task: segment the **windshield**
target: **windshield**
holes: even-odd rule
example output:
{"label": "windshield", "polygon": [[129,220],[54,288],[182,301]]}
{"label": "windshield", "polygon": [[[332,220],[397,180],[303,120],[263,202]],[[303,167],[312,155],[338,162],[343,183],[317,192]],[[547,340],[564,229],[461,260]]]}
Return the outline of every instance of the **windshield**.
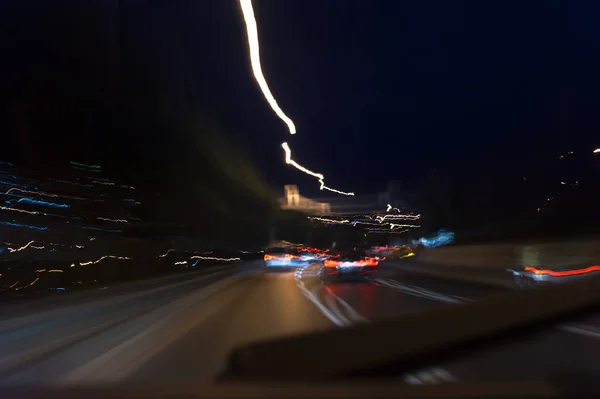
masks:
{"label": "windshield", "polygon": [[[527,316],[544,314],[544,300],[526,296],[522,303],[510,298],[521,293],[547,295],[545,289],[588,281],[600,272],[600,159],[599,6],[594,2],[405,1],[389,0],[81,1],[5,0],[2,4],[0,201],[0,384],[215,382],[227,370],[288,371],[279,358],[270,364],[239,349],[256,342],[265,343],[312,334],[336,334],[403,320],[423,329],[411,336],[393,329],[357,335],[342,346],[357,368],[334,376],[374,375],[380,360],[373,344],[395,348],[434,335],[450,345],[474,335],[467,313],[485,325],[534,304]],[[509,337],[480,353],[442,358],[433,343],[427,356],[405,350],[413,368],[387,368],[385,377],[398,383],[417,385],[443,382],[536,379],[572,373],[600,376],[596,360],[600,324],[593,313],[546,327],[542,335]],[[340,348],[333,337],[325,346],[298,346],[297,378],[331,364]],[[562,291],[565,309],[591,291]],[[438,323],[429,330],[414,316]],[[442,309],[467,312],[446,317]]]}

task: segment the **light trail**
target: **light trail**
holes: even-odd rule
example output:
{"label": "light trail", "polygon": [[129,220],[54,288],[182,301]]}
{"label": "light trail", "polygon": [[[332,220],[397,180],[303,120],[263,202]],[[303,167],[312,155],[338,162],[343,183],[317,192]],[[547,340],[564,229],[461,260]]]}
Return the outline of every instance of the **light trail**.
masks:
{"label": "light trail", "polygon": [[[80,266],[85,266],[89,265],[96,264],[105,259],[111,259],[126,260],[130,260],[133,258],[129,257],[125,257],[110,255],[106,255],[94,261],[82,262],[79,263]],[[71,266],[71,267],[75,267],[76,265],[74,262]]]}
{"label": "light trail", "polygon": [[8,248],[9,252],[13,253],[15,252],[19,252],[26,249],[31,246],[31,248],[38,249],[42,249],[45,247],[35,247],[30,244],[32,244],[36,241],[34,239],[23,246],[19,248]]}
{"label": "light trail", "polygon": [[260,59],[259,43],[258,38],[257,23],[255,18],[251,0],[239,0],[240,5],[245,22],[248,40],[251,65],[254,76],[265,98],[273,110],[277,115],[288,127],[289,131],[292,135],[296,133],[296,128],[293,122],[283,111],[278,104],[271,92],[262,71]]}
{"label": "light trail", "polygon": [[[270,89],[262,71],[260,56],[260,50],[257,25],[251,0],[239,0],[246,28],[252,72],[265,98],[278,117],[287,125],[290,134],[294,135],[297,131],[294,123],[283,111],[279,106]],[[313,172],[297,163],[291,159],[291,151],[287,143],[283,142],[282,145],[286,153],[286,163],[291,165],[301,171],[319,179],[320,186],[320,190],[327,190],[341,195],[354,196],[354,193],[348,193],[328,187],[324,184],[324,175]]]}
{"label": "light trail", "polygon": [[30,225],[26,225],[13,222],[0,222],[0,224],[1,224],[13,227],[20,227],[38,230],[41,231],[47,231],[48,229],[48,227],[42,227]]}
{"label": "light trail", "polygon": [[169,249],[166,253],[162,254],[161,254],[157,257],[162,258],[163,258],[167,256],[170,252],[175,251],[175,249]]}
{"label": "light trail", "polygon": [[18,199],[17,203],[24,203],[36,205],[45,206],[56,208],[69,208],[70,206],[71,205],[65,204],[61,204],[53,203],[45,201],[37,200],[25,197]]}
{"label": "light trail", "polygon": [[0,209],[5,210],[12,211],[29,214],[34,215],[38,214],[47,215],[46,213],[37,211],[31,211],[15,208],[8,207],[2,206]]}
{"label": "light trail", "polygon": [[286,141],[281,145],[285,152],[285,162],[288,164],[293,166],[299,170],[305,173],[317,178],[320,184],[320,190],[326,190],[340,194],[348,196],[354,196],[354,193],[350,192],[345,192],[341,191],[325,186],[324,181],[324,177],[322,174],[311,171],[299,164],[291,158],[291,150]]}
{"label": "light trail", "polygon": [[598,148],[594,150],[593,153],[600,153],[600,148]]}
{"label": "light trail", "polygon": [[308,217],[308,219],[313,220],[320,221],[325,223],[340,224],[344,224],[349,223],[349,220],[338,220],[325,218],[317,217]]}
{"label": "light trail", "polygon": [[241,260],[241,259],[237,257],[233,258],[227,258],[211,257],[207,257],[199,256],[195,255],[197,256],[193,256],[189,259],[195,259],[210,260],[229,261],[237,261]]}
{"label": "light trail", "polygon": [[387,207],[386,212],[389,212],[391,210],[397,210],[395,211],[400,212],[400,209],[398,208],[392,207],[392,205],[391,204],[387,204]]}
{"label": "light trail", "polygon": [[392,220],[417,220],[421,218],[420,214],[416,215],[404,214],[406,215],[392,215],[376,216],[375,219],[380,221],[382,222],[387,219]]}
{"label": "light trail", "polygon": [[25,190],[20,188],[14,187],[6,191],[4,194],[12,194],[12,191],[17,191],[30,194],[44,196],[52,198],[64,198],[82,200],[86,200],[85,198],[74,196],[61,195],[36,191]]}
{"label": "light trail", "polygon": [[118,223],[129,223],[129,221],[124,219],[113,219],[101,217],[97,217],[97,219],[111,222]]}

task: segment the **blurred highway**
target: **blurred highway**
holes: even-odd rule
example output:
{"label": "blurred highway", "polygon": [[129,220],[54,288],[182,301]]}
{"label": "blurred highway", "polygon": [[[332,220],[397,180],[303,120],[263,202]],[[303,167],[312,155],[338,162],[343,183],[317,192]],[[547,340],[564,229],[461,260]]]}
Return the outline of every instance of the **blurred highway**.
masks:
{"label": "blurred highway", "polygon": [[[403,261],[386,262],[380,266],[378,272],[360,281],[321,282],[316,275],[318,264],[294,271],[267,271],[259,261],[209,267],[196,273],[118,285],[67,296],[6,306],[0,316],[0,378],[3,384],[98,382],[132,381],[137,382],[200,382],[212,380],[223,368],[229,352],[233,347],[254,341],[341,327],[398,316],[410,312],[419,312],[439,306],[455,306],[491,295],[511,292],[507,288],[424,275],[403,267]],[[497,348],[477,356],[445,362],[427,370],[416,370],[414,374],[400,376],[405,382],[415,384],[460,380],[529,379],[563,373],[565,365],[579,372],[597,372],[594,359],[600,355],[600,317],[550,329],[542,336],[534,336],[515,343],[498,343]],[[309,364],[328,354],[327,348],[323,348],[300,360]]]}

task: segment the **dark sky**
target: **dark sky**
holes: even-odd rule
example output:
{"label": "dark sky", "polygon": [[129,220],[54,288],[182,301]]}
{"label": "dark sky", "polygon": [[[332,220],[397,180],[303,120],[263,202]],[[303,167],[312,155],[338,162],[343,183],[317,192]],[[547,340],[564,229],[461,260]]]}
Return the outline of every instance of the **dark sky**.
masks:
{"label": "dark sky", "polygon": [[259,31],[263,72],[280,106],[295,122],[299,133],[292,137],[267,104],[250,72],[245,29],[237,0],[149,1],[129,0],[121,34],[137,36],[132,42],[154,56],[156,65],[183,82],[192,97],[215,108],[235,134],[247,142],[254,158],[272,184],[299,183],[302,192],[317,193],[318,182],[284,165],[280,142],[289,141],[297,161],[313,170],[325,174],[328,186],[360,193],[381,191],[388,180],[413,180],[430,167],[458,161],[532,159],[571,149],[591,150],[599,146],[600,72],[600,5],[590,1],[499,1],[253,0]]}

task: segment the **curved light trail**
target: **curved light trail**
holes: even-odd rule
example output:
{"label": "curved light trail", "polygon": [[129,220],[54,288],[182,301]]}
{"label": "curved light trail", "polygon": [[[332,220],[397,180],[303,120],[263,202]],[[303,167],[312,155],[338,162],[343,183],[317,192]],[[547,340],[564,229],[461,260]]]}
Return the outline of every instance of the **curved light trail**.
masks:
{"label": "curved light trail", "polygon": [[[296,129],[294,122],[282,111],[270,90],[262,71],[260,57],[257,23],[255,17],[251,0],[239,0],[240,5],[245,23],[248,41],[251,65],[254,76],[265,98],[275,113],[288,127],[290,134],[295,135]],[[286,153],[286,163],[291,165],[303,172],[319,179],[320,186],[320,190],[327,190],[336,193],[349,196],[353,196],[355,194],[341,191],[325,186],[324,181],[324,175],[313,172],[297,163],[291,159],[291,151],[287,143],[283,142],[282,145]]]}
{"label": "curved light trail", "polygon": [[262,71],[260,57],[257,25],[253,9],[251,0],[239,0],[246,26],[250,55],[251,64],[254,76],[264,96],[271,107],[276,114],[288,127],[289,131],[292,135],[296,133],[296,128],[293,122],[283,111],[278,104],[271,92]]}
{"label": "curved light trail", "polygon": [[322,174],[313,172],[299,164],[291,158],[291,150],[286,141],[281,145],[285,152],[285,162],[288,164],[293,166],[299,170],[303,171],[305,173],[317,178],[320,184],[320,190],[326,190],[340,194],[350,196],[354,196],[354,193],[350,192],[345,192],[341,191],[325,186],[324,181],[324,177]]}

